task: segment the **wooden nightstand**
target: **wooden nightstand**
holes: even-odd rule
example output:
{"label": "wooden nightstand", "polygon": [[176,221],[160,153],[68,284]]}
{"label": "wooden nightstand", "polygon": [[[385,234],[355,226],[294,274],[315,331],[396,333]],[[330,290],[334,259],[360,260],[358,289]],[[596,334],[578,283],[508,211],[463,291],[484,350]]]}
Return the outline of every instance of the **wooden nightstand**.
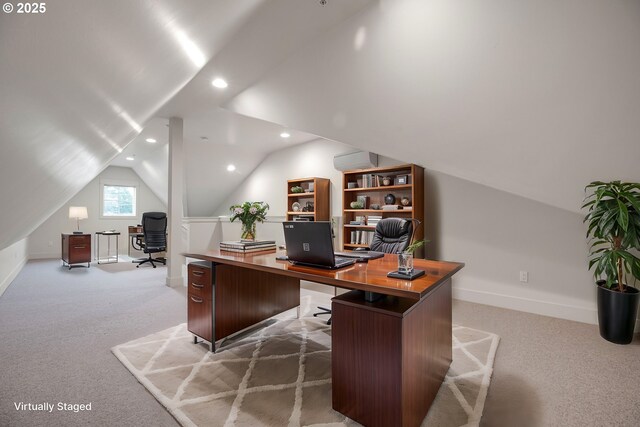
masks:
{"label": "wooden nightstand", "polygon": [[62,260],[69,268],[76,267],[80,264],[87,263],[87,267],[90,268],[91,258],[91,234],[66,234],[61,234],[62,246]]}

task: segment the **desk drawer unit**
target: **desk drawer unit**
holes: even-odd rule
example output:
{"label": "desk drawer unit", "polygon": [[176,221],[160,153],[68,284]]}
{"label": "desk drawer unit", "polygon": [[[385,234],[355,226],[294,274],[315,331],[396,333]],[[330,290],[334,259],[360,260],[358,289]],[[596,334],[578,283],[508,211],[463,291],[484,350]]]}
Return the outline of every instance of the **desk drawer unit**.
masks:
{"label": "desk drawer unit", "polygon": [[194,335],[194,343],[199,337],[210,343],[211,351],[215,351],[215,342],[230,336],[275,315],[299,305],[299,279],[225,265],[214,265],[210,262],[202,261],[190,263],[188,267],[188,282],[187,305],[188,330]]}
{"label": "desk drawer unit", "polygon": [[333,298],[332,303],[332,395],[333,409],[364,425],[374,427],[419,427],[437,393],[452,360],[451,315],[451,280],[449,278],[426,297],[417,302],[398,297],[389,297],[373,303],[366,302],[356,290]]}
{"label": "desk drawer unit", "polygon": [[201,297],[206,297],[211,301],[212,291],[212,272],[210,266],[204,266],[192,263],[188,267],[188,293]]}
{"label": "desk drawer unit", "polygon": [[202,261],[188,264],[188,291],[187,298],[188,320],[188,330],[195,335],[207,341],[212,342],[213,338],[213,293],[212,266],[210,262]]}

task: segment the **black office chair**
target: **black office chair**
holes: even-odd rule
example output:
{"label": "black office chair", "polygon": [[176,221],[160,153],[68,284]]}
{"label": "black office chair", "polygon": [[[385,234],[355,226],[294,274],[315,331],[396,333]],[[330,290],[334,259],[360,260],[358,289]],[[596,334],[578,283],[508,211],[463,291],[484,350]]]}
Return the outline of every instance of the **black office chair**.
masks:
{"label": "black office chair", "polygon": [[141,265],[148,262],[156,269],[156,262],[166,265],[166,258],[152,258],[152,254],[166,251],[167,245],[167,217],[165,212],[145,212],[142,217],[143,237],[142,248],[144,253],[149,254],[148,258],[134,261],[138,263],[137,268]]}
{"label": "black office chair", "polygon": [[[413,222],[418,220],[399,218],[384,218],[378,222],[375,229],[373,238],[369,247],[365,248],[357,248],[356,251],[371,251],[395,254],[403,252],[409,245],[413,239],[413,230],[414,232]],[[318,315],[331,314],[331,309],[319,306],[318,309],[322,311],[312,315],[316,318]],[[331,318],[329,318],[326,324],[331,325]]]}

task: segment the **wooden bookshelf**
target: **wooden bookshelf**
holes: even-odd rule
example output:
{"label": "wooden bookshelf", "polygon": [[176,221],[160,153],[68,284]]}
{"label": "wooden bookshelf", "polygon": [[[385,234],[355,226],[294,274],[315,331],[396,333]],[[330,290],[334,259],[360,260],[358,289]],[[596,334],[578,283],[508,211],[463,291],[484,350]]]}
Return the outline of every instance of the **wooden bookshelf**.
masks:
{"label": "wooden bookshelf", "polygon": [[[415,241],[424,239],[424,168],[413,164],[405,164],[389,167],[353,170],[343,172],[343,249],[348,250],[369,245],[357,242],[351,241],[352,231],[373,233],[375,226],[368,224],[368,217],[373,215],[385,218],[393,217],[417,219],[422,223],[416,230],[414,236]],[[401,200],[404,196],[409,199],[410,204],[398,210],[371,209],[371,205],[385,205],[385,198],[386,194],[392,194],[396,199],[394,204],[401,205]],[[357,200],[359,196],[367,196],[367,205],[362,209],[351,209],[351,203]],[[365,223],[358,225],[350,224],[357,217],[365,217]],[[420,248],[415,254],[416,258],[424,258],[424,248]],[[383,177],[387,177],[390,181],[389,185],[383,185]],[[398,177],[406,177],[406,183],[398,182]],[[349,183],[357,186],[349,189]]]}
{"label": "wooden bookshelf", "polygon": [[[287,196],[287,210],[286,217],[287,221],[292,221],[300,217],[307,217],[311,218],[315,221],[330,221],[330,180],[325,178],[312,177],[310,178],[304,178],[288,180],[286,192]],[[293,207],[294,203],[299,203],[303,209],[309,203],[313,203],[313,211],[294,211]],[[301,193],[292,193],[291,188],[295,186],[302,187],[305,192]],[[314,191],[307,191],[312,187]]]}

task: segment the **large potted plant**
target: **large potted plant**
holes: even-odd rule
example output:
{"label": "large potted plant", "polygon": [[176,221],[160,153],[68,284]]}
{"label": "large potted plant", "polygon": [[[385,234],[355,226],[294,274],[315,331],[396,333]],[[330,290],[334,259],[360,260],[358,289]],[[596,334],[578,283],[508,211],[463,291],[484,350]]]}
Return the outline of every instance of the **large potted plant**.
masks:
{"label": "large potted plant", "polygon": [[233,214],[230,219],[231,223],[238,219],[239,219],[242,225],[241,240],[254,241],[256,236],[256,222],[264,222],[269,206],[267,203],[263,202],[246,202],[231,206],[230,209]]}
{"label": "large potted plant", "polygon": [[632,252],[640,249],[640,184],[617,181],[607,182],[596,181],[589,184],[584,190],[589,194],[585,197],[583,208],[587,208],[588,212],[584,220],[588,225],[587,237],[590,241],[590,250],[589,269],[593,269],[596,280],[599,328],[601,336],[609,341],[620,344],[627,344],[632,341],[640,296],[638,289],[632,287],[640,277],[640,259]]}

